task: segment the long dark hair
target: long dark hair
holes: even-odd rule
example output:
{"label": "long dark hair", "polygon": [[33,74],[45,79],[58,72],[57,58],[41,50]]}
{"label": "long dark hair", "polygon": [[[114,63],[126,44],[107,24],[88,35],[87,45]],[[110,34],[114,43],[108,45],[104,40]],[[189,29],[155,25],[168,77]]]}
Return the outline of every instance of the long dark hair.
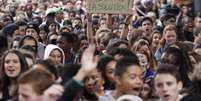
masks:
{"label": "long dark hair", "polygon": [[188,53],[185,51],[181,49],[179,48],[181,47],[176,46],[178,47],[175,47],[171,46],[167,48],[164,53],[171,54],[172,54],[176,57],[175,62],[175,64],[172,64],[178,66],[178,70],[181,76],[181,79],[184,85],[184,88],[188,88],[193,85],[192,84],[192,83],[189,77],[188,78],[188,73],[191,72],[192,72],[192,70],[193,66],[191,65],[190,60],[188,56]]}
{"label": "long dark hair", "polygon": [[104,88],[106,90],[114,90],[115,86],[114,82],[113,82],[110,80],[109,79],[106,74],[106,72],[107,64],[112,61],[116,61],[113,57],[109,56],[102,56],[99,62],[98,63],[97,67],[98,69],[101,73],[101,74],[105,81]]}
{"label": "long dark hair", "polygon": [[9,50],[6,52],[5,53],[2,58],[2,61],[0,69],[0,76],[1,74],[0,79],[0,91],[4,92],[3,93],[3,100],[4,98],[9,96],[8,90],[8,86],[12,83],[10,83],[10,79],[6,74],[4,68],[5,68],[4,65],[6,56],[11,53],[14,54],[16,54],[18,56],[21,66],[21,70],[19,74],[16,78],[17,81],[17,79],[21,74],[27,70],[28,70],[28,65],[25,59],[25,58],[21,52],[16,50]]}

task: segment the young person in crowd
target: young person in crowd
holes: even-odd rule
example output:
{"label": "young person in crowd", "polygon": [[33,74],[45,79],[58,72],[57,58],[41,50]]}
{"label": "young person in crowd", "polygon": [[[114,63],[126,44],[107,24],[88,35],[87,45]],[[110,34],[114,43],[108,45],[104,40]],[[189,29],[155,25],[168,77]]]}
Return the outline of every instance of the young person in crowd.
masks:
{"label": "young person in crowd", "polygon": [[48,58],[52,60],[52,62],[56,65],[64,65],[65,63],[65,56],[63,50],[56,45],[50,44],[48,44],[45,49],[44,58],[44,59],[48,59]]}
{"label": "young person in crowd", "polygon": [[151,45],[153,52],[154,55],[156,51],[160,46],[160,41],[162,36],[160,32],[156,30],[154,30],[152,34],[151,38],[150,42],[151,40]]}
{"label": "young person in crowd", "polygon": [[105,82],[104,85],[104,90],[114,90],[115,88],[115,79],[114,74],[115,66],[117,62],[113,57],[109,56],[102,56],[99,62],[98,63],[97,68],[99,68],[99,70],[100,70],[102,74],[101,74],[103,77]]}
{"label": "young person in crowd", "polygon": [[182,91],[183,84],[181,80],[181,77],[176,67],[176,66],[169,64],[160,64],[156,72],[155,78],[154,79],[154,83],[156,91],[156,93],[159,97],[159,100],[157,101],[180,101],[182,97],[180,94],[181,89]]}
{"label": "young person in crowd", "polygon": [[168,25],[164,28],[163,35],[161,41],[161,47],[157,49],[155,53],[155,57],[157,61],[160,61],[161,57],[161,55],[168,46],[169,45],[177,41],[177,30],[175,25]]}
{"label": "young person in crowd", "polygon": [[48,89],[54,82],[55,78],[53,78],[53,75],[49,72],[44,69],[39,69],[33,68],[35,69],[31,69],[24,73],[20,76],[18,81],[19,83],[19,91],[18,89],[19,97],[19,101],[43,101],[43,95],[46,89]]}
{"label": "young person in crowd", "polygon": [[18,92],[18,85],[17,80],[20,75],[27,70],[28,70],[28,65],[25,59],[25,58],[22,53],[16,50],[9,50],[3,55],[2,60],[0,74],[1,72],[0,83],[1,81],[0,86],[1,87],[0,89],[1,95],[0,100],[4,101],[9,100],[17,101],[18,95],[17,90]]}
{"label": "young person in crowd", "polygon": [[[21,100],[22,96],[17,94],[19,82],[16,82],[18,78],[25,69],[44,69],[53,75],[55,84],[50,83],[45,90],[41,90],[43,94],[35,92],[33,85],[38,81],[33,79],[27,80],[28,89],[32,88],[34,98],[38,97],[37,101],[41,100],[46,101],[65,101],[90,100],[94,101],[99,100],[107,101],[120,100],[137,100],[141,101],[154,100],[158,96],[160,100],[171,99],[168,101],[175,101],[180,98],[178,91],[184,96],[189,93],[190,95],[185,98],[194,97],[190,92],[194,86],[199,91],[199,79],[194,75],[199,75],[199,72],[194,72],[198,63],[201,61],[200,57],[201,31],[201,18],[199,13],[194,11],[193,7],[199,5],[191,0],[122,0],[122,4],[130,4],[125,8],[132,6],[132,14],[127,14],[117,13],[113,14],[101,13],[87,13],[88,0],[2,0],[0,3],[0,31],[0,54],[1,65],[0,86],[0,100],[2,95],[3,101],[7,100]],[[161,78],[170,82],[169,77],[172,83],[176,81],[175,85],[180,85],[180,80],[183,84],[182,90],[175,89],[169,93],[154,93],[162,91],[158,87],[156,92],[153,88],[152,80],[158,81]],[[169,79],[163,78],[163,73],[155,74],[157,69],[161,69],[156,66],[156,64],[167,63],[175,65],[177,71],[181,77],[181,80],[172,74],[168,72],[164,74]],[[16,66],[4,66],[12,63],[6,63],[7,56],[13,55],[11,60],[15,62]],[[12,52],[4,55],[3,52],[15,51],[10,48],[22,52],[22,56]],[[10,74],[16,74],[15,77],[10,77]],[[24,66],[24,62],[28,62],[28,66]],[[124,3],[128,1],[134,1],[131,3]],[[19,94],[24,94],[21,89]],[[46,85],[42,81],[40,85]],[[22,69],[14,69],[15,67]],[[95,46],[91,45],[94,42]],[[100,2],[107,2],[103,0]],[[98,54],[98,60],[96,57]],[[42,80],[43,78],[37,78]]]}
{"label": "young person in crowd", "polygon": [[119,60],[116,65],[115,70],[115,75],[116,81],[115,79],[116,84],[116,88],[115,90],[105,94],[104,96],[100,97],[100,101],[114,101],[120,97],[121,96],[126,94],[138,96],[140,95],[140,93],[143,83],[143,73],[139,63],[139,61],[136,55],[135,55],[131,57],[124,57]]}

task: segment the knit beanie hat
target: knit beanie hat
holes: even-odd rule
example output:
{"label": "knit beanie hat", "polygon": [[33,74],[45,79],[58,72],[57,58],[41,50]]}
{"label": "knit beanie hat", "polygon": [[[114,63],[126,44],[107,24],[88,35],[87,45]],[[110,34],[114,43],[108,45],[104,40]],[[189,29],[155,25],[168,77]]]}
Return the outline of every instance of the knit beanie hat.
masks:
{"label": "knit beanie hat", "polygon": [[34,29],[39,35],[40,31],[40,30],[38,26],[36,26],[38,25],[32,22],[31,22],[29,23],[28,24],[26,30],[29,29]]}
{"label": "knit beanie hat", "polygon": [[3,26],[2,33],[4,36],[13,36],[14,32],[18,29],[20,28],[14,23],[11,23],[9,24],[4,27]]}

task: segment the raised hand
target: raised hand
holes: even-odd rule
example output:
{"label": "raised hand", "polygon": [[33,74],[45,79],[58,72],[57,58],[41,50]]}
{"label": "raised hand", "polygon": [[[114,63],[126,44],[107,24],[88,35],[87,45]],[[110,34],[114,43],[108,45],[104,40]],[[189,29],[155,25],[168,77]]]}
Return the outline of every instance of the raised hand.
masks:
{"label": "raised hand", "polygon": [[93,44],[94,45],[89,45],[89,46],[83,53],[81,61],[82,66],[81,70],[82,69],[86,72],[88,73],[89,72],[95,68],[96,68],[98,60],[97,57],[94,56],[95,49],[95,45]]}
{"label": "raised hand", "polygon": [[90,44],[92,45],[89,45],[89,47],[85,49],[85,50],[82,55],[81,64],[82,65],[81,68],[74,78],[77,80],[83,80],[84,77],[86,77],[86,75],[94,69],[96,68],[98,60],[98,57],[96,56],[94,56],[95,49],[95,45],[94,44]]}

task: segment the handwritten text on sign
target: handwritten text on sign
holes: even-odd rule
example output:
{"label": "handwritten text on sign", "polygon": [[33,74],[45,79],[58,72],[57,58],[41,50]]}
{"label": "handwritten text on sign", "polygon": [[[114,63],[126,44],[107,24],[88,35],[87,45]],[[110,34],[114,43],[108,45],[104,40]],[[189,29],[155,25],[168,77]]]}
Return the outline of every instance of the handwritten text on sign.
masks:
{"label": "handwritten text on sign", "polygon": [[87,0],[87,12],[90,13],[101,13],[116,14],[131,14],[132,12],[133,0]]}

